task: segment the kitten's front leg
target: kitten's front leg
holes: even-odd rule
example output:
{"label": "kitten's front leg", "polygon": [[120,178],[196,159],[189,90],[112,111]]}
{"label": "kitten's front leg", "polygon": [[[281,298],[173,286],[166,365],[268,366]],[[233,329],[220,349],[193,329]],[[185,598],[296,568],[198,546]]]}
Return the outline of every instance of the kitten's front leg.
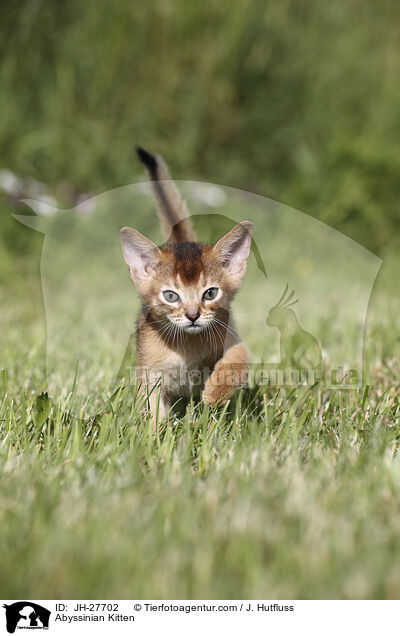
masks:
{"label": "kitten's front leg", "polygon": [[158,391],[155,388],[149,397],[149,407],[153,429],[156,430],[157,425],[157,421],[160,422],[169,411],[169,404],[165,396],[162,391]]}
{"label": "kitten's front leg", "polygon": [[168,413],[170,406],[169,402],[164,392],[160,386],[143,383],[139,385],[138,396],[143,400],[142,415],[144,416],[148,413],[150,413],[151,422],[154,430],[156,430],[158,420],[159,423],[165,416]]}
{"label": "kitten's front leg", "polygon": [[228,400],[233,394],[236,389],[242,387],[246,384],[248,371],[249,359],[249,355],[247,349],[244,344],[240,343],[233,346],[228,349],[216,364],[212,373],[206,383],[202,395],[203,400],[211,405],[222,404]]}

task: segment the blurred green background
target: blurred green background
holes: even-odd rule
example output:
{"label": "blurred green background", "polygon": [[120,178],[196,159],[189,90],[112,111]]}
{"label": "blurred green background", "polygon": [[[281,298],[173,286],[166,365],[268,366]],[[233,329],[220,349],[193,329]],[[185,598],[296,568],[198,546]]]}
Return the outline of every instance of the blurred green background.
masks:
{"label": "blurred green background", "polygon": [[[400,598],[400,359],[398,290],[400,230],[400,3],[390,0],[349,0],[155,1],[2,0],[0,28],[0,352],[0,540],[4,557],[0,588],[8,598],[219,598]],[[71,419],[74,388],[65,383],[67,398],[46,394],[46,330],[39,267],[44,236],[15,221],[11,213],[30,214],[20,199],[33,196],[69,208],[92,196],[145,178],[134,151],[137,144],[164,155],[176,179],[206,181],[258,193],[316,217],[343,232],[385,259],[371,301],[365,333],[365,364],[370,370],[367,385],[359,391],[270,390],[249,406],[238,404],[236,414],[216,416],[201,406],[155,436],[149,421],[144,427],[135,395],[108,396],[104,413],[81,421]],[[264,312],[254,277],[247,293],[258,302],[243,302],[244,338],[259,344],[252,306]],[[100,337],[90,352],[106,359],[98,373],[110,373],[109,354],[116,342]],[[85,344],[61,329],[62,352]],[[355,306],[354,294],[343,294],[342,305]],[[332,311],[328,327],[339,323],[342,315]],[[82,315],[91,309],[83,299],[76,307]],[[68,289],[60,283],[60,294],[68,305]],[[340,331],[353,338],[348,321]],[[69,266],[58,259],[68,278]],[[349,263],[348,276],[358,280]]]}
{"label": "blurred green background", "polygon": [[[143,178],[133,149],[137,143],[165,155],[176,178],[199,179],[257,192],[320,218],[382,256],[399,243],[400,161],[399,142],[400,120],[400,5],[394,1],[340,0],[325,4],[317,0],[243,1],[210,0],[191,4],[183,1],[139,2],[100,0],[96,2],[27,0],[17,3],[8,0],[2,3],[0,97],[0,167],[23,179],[32,178],[44,184],[50,193],[68,207],[80,198]],[[18,208],[16,198],[4,193],[0,196],[0,283],[37,269],[42,239],[12,220],[10,213]]]}

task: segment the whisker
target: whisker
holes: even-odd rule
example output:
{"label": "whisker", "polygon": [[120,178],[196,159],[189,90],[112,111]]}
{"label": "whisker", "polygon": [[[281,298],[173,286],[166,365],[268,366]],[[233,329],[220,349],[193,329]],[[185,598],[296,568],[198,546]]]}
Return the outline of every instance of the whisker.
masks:
{"label": "whisker", "polygon": [[159,334],[162,335],[163,335],[170,330],[172,326],[171,324],[168,324],[163,327],[163,328],[159,330]]}
{"label": "whisker", "polygon": [[173,329],[174,327],[172,323],[169,323],[164,329],[162,332],[160,332],[163,338],[164,338],[167,345],[169,344],[169,341],[173,332]]}
{"label": "whisker", "polygon": [[210,338],[210,343],[211,351],[213,354],[214,350],[214,344],[212,328],[212,324],[211,322],[208,326]]}
{"label": "whisker", "polygon": [[214,327],[219,337],[221,345],[225,340],[222,333],[217,323],[214,323]]}
{"label": "whisker", "polygon": [[212,328],[211,331],[213,338],[213,352],[214,352],[216,356],[218,351],[218,346],[216,337],[215,332],[215,328],[216,326],[212,323],[210,323]]}
{"label": "whisker", "polygon": [[213,321],[214,322],[224,327],[233,337],[238,338],[238,336],[234,329],[229,326],[229,324],[227,324],[216,318],[214,318]]}
{"label": "whisker", "polygon": [[211,343],[210,332],[209,323],[206,327],[207,343],[207,347],[210,346],[211,348]]}
{"label": "whisker", "polygon": [[185,333],[184,331],[180,326],[179,331],[179,343],[182,348],[184,348],[184,339]]}

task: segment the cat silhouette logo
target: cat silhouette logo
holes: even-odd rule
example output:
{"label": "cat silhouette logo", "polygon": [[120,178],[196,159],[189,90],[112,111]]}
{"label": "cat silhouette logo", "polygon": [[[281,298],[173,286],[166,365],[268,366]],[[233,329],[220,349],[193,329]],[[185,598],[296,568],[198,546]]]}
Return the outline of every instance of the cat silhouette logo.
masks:
{"label": "cat silhouette logo", "polygon": [[8,605],[3,605],[6,612],[6,627],[8,632],[13,634],[17,628],[20,629],[48,629],[49,619],[51,612],[45,608],[37,604],[30,601],[21,601]]}

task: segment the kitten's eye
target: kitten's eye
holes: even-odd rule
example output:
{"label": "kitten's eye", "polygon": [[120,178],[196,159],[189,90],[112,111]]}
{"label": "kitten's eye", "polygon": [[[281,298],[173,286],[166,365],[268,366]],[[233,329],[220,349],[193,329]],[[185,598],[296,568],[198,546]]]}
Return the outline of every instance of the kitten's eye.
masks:
{"label": "kitten's eye", "polygon": [[203,300],[214,300],[216,297],[218,293],[219,289],[216,287],[212,287],[208,289],[203,293]]}
{"label": "kitten's eye", "polygon": [[167,290],[163,292],[164,299],[168,302],[173,303],[179,301],[180,299],[179,295],[175,292],[171,290]]}

